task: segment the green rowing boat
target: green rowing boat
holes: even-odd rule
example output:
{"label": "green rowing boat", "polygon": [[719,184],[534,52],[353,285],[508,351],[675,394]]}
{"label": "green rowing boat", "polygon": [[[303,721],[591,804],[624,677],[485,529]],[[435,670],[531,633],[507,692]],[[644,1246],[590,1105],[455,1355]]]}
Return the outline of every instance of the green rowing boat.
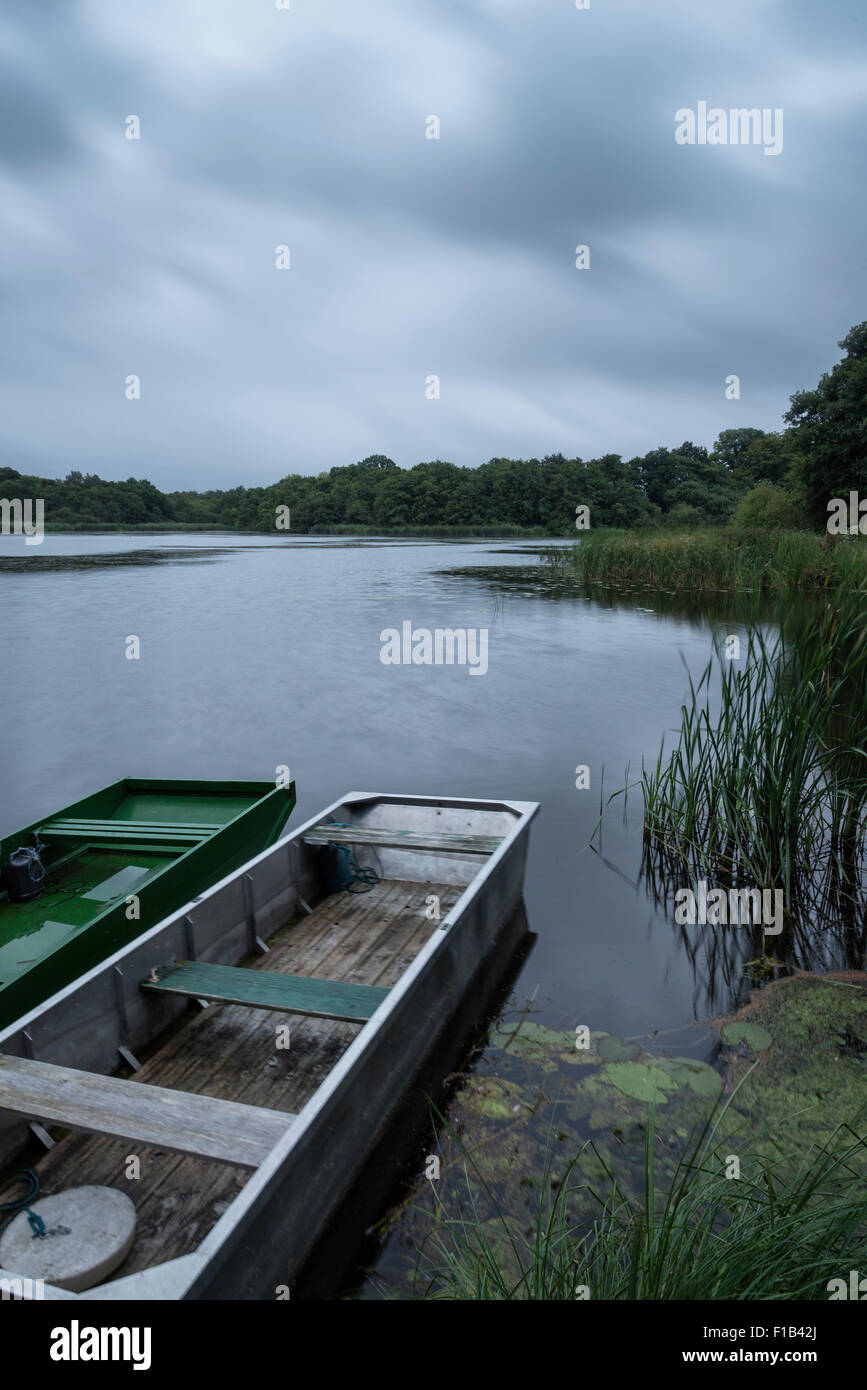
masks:
{"label": "green rowing boat", "polygon": [[10,1023],[275,842],[295,804],[295,783],[277,787],[273,782],[178,781],[130,779],[121,780],[0,840],[0,1027]]}

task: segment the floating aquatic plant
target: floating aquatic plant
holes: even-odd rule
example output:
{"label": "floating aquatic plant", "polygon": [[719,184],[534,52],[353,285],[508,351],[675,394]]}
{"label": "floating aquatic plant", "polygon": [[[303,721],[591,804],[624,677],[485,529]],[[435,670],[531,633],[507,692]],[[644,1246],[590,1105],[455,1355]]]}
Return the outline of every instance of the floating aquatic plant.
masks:
{"label": "floating aquatic plant", "polygon": [[[722,1155],[713,1147],[724,1105],[685,1144],[671,1180],[660,1181],[653,1110],[646,1129],[642,1186],[637,1195],[625,1192],[613,1171],[602,1161],[607,1184],[589,1182],[582,1176],[581,1153],[555,1178],[555,1157],[548,1150],[530,1221],[516,1221],[481,1177],[480,1186],[489,1198],[495,1215],[481,1219],[474,1191],[470,1191],[467,1211],[455,1217],[441,1210],[421,1249],[413,1287],[418,1298],[492,1301],[817,1299],[827,1297],[828,1280],[859,1264],[867,1231],[867,1193],[859,1167],[867,1160],[867,1140],[843,1125],[792,1174],[784,1161],[776,1168],[765,1160],[745,1160],[742,1180],[729,1181]],[[586,1213],[588,1198],[596,1213]]]}
{"label": "floating aquatic plant", "polygon": [[598,1041],[598,1054],[604,1060],[610,1062],[623,1062],[630,1061],[636,1057],[640,1051],[638,1044],[632,1041],[625,1041],[614,1035],[606,1035]]}
{"label": "floating aquatic plant", "polygon": [[[531,1026],[526,1041],[547,1052],[547,1066],[508,1045],[532,1020],[498,1025],[483,1064],[508,1068],[509,1078],[475,1076],[455,1094],[451,1123],[440,1128],[441,1178],[425,1184],[426,1209],[418,1201],[406,1212],[401,1244],[407,1252],[422,1251],[414,1276],[415,1295],[428,1298],[573,1299],[586,1287],[593,1299],[722,1299],[825,1298],[827,1280],[856,1265],[867,1241],[867,1122],[863,1109],[867,1068],[867,991],[863,975],[798,975],[760,990],[738,1016],[716,1024],[727,1046],[716,1055],[726,1075],[695,1057],[655,1055],[613,1034],[593,1032],[580,1070],[568,1066],[574,1034]],[[725,1176],[733,1154],[740,1160],[740,1181]]]}
{"label": "floating aquatic plant", "polygon": [[772,1044],[773,1039],[768,1031],[760,1025],[746,1021],[739,1021],[735,1020],[725,1024],[720,1031],[723,1040],[731,1044],[744,1043],[754,1052],[760,1052],[769,1048]]}
{"label": "floating aquatic plant", "polygon": [[667,1100],[666,1092],[679,1089],[677,1080],[660,1067],[633,1062],[609,1063],[604,1070],[602,1079],[609,1082],[626,1095],[650,1104],[665,1104]]}

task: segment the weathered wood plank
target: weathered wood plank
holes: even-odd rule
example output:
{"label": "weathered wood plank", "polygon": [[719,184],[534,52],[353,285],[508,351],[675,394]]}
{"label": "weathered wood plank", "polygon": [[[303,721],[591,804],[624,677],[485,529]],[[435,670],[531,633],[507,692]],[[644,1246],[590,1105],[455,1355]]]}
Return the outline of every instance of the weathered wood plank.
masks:
{"label": "weathered wood plank", "polygon": [[0,1056],[0,1107],[48,1123],[145,1144],[196,1157],[256,1169],[293,1122],[294,1115],[239,1103],[95,1074],[33,1060]]}
{"label": "weathered wood plank", "polygon": [[141,987],[148,991],[175,993],[214,1002],[244,1005],[255,1008],[301,1014],[347,1022],[366,1022],[390,992],[382,988],[311,977],[188,961],[158,967],[154,976],[141,982]]}
{"label": "weathered wood plank", "polygon": [[304,835],[304,842],[317,845],[336,844],[364,844],[390,848],[400,848],[485,855],[494,853],[502,842],[502,836],[490,836],[408,831],[358,826],[338,826],[325,823],[313,828]]}

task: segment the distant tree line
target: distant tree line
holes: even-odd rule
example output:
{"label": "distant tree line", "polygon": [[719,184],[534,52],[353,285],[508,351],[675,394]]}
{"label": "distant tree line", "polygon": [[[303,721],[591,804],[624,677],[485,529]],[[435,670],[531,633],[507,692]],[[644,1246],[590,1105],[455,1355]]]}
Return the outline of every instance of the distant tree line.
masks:
{"label": "distant tree line", "polygon": [[60,481],[31,476],[0,466],[0,495],[44,498],[46,523],[51,529],[152,526],[274,531],[279,508],[290,508],[292,532],[362,529],[471,528],[521,527],[555,535],[574,534],[575,507],[589,506],[591,526],[629,527],[656,524],[684,526],[739,524],[774,526],[824,525],[829,498],[859,491],[867,498],[867,321],[853,328],[840,345],[847,355],[811,390],[793,394],[783,432],[740,427],[723,431],[710,451],[689,441],[626,460],[616,453],[588,460],[556,454],[530,460],[495,458],[473,469],[437,459],[405,469],[381,454],[315,475],[289,474],[272,486],[164,493],[142,478],[113,483],[75,470]]}

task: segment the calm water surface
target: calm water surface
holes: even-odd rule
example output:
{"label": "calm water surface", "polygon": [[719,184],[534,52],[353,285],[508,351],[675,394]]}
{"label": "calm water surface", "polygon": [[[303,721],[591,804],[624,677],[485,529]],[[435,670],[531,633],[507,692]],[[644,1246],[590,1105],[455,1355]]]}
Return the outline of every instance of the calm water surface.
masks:
{"label": "calm water surface", "polygon": [[[0,537],[0,587],[3,619],[2,834],[124,775],[264,779],[288,763],[298,786],[297,824],[349,789],[540,801],[533,829],[525,892],[530,927],[538,938],[517,982],[515,1004],[532,999],[536,1020],[560,1029],[582,1024],[627,1036],[670,1030],[731,1004],[732,983],[708,982],[704,953],[690,951],[638,882],[641,842],[638,793],[631,799],[632,822],[625,827],[619,809],[607,817],[601,856],[585,849],[599,814],[601,767],[610,791],[657,753],[661,736],[677,723],[690,669],[701,670],[711,650],[711,624],[549,591],[534,548],[513,542],[394,542],[161,535],[49,536],[40,548]],[[408,620],[417,626],[489,629],[488,674],[471,677],[466,667],[387,667],[380,662],[380,631]],[[576,765],[591,766],[591,791],[575,789]],[[125,638],[135,633],[141,640],[141,660],[125,659]]]}
{"label": "calm water surface", "polygon": [[[630,830],[616,809],[606,820],[602,859],[584,848],[598,818],[601,768],[611,791],[646,757],[655,758],[661,735],[676,724],[687,683],[683,659],[697,671],[710,653],[709,623],[608,606],[582,597],[545,595],[543,584],[509,584],[507,571],[538,563],[534,549],[509,542],[359,542],[169,535],[49,536],[38,549],[12,537],[0,537],[0,590],[3,596],[2,834],[121,776],[270,778],[279,764],[289,764],[298,786],[297,824],[349,789],[538,800],[525,888],[529,920],[538,939],[519,985],[553,1027],[576,1020],[628,1034],[674,1026],[694,1015],[697,977],[673,930],[636,881],[641,858],[637,793]],[[466,667],[387,667],[380,662],[380,631],[409,619],[415,626],[489,629],[488,674],[471,677]],[[575,767],[591,767],[591,791],[575,790]],[[141,639],[141,660],[125,659],[125,637]],[[17,556],[24,569],[1,568]]]}

